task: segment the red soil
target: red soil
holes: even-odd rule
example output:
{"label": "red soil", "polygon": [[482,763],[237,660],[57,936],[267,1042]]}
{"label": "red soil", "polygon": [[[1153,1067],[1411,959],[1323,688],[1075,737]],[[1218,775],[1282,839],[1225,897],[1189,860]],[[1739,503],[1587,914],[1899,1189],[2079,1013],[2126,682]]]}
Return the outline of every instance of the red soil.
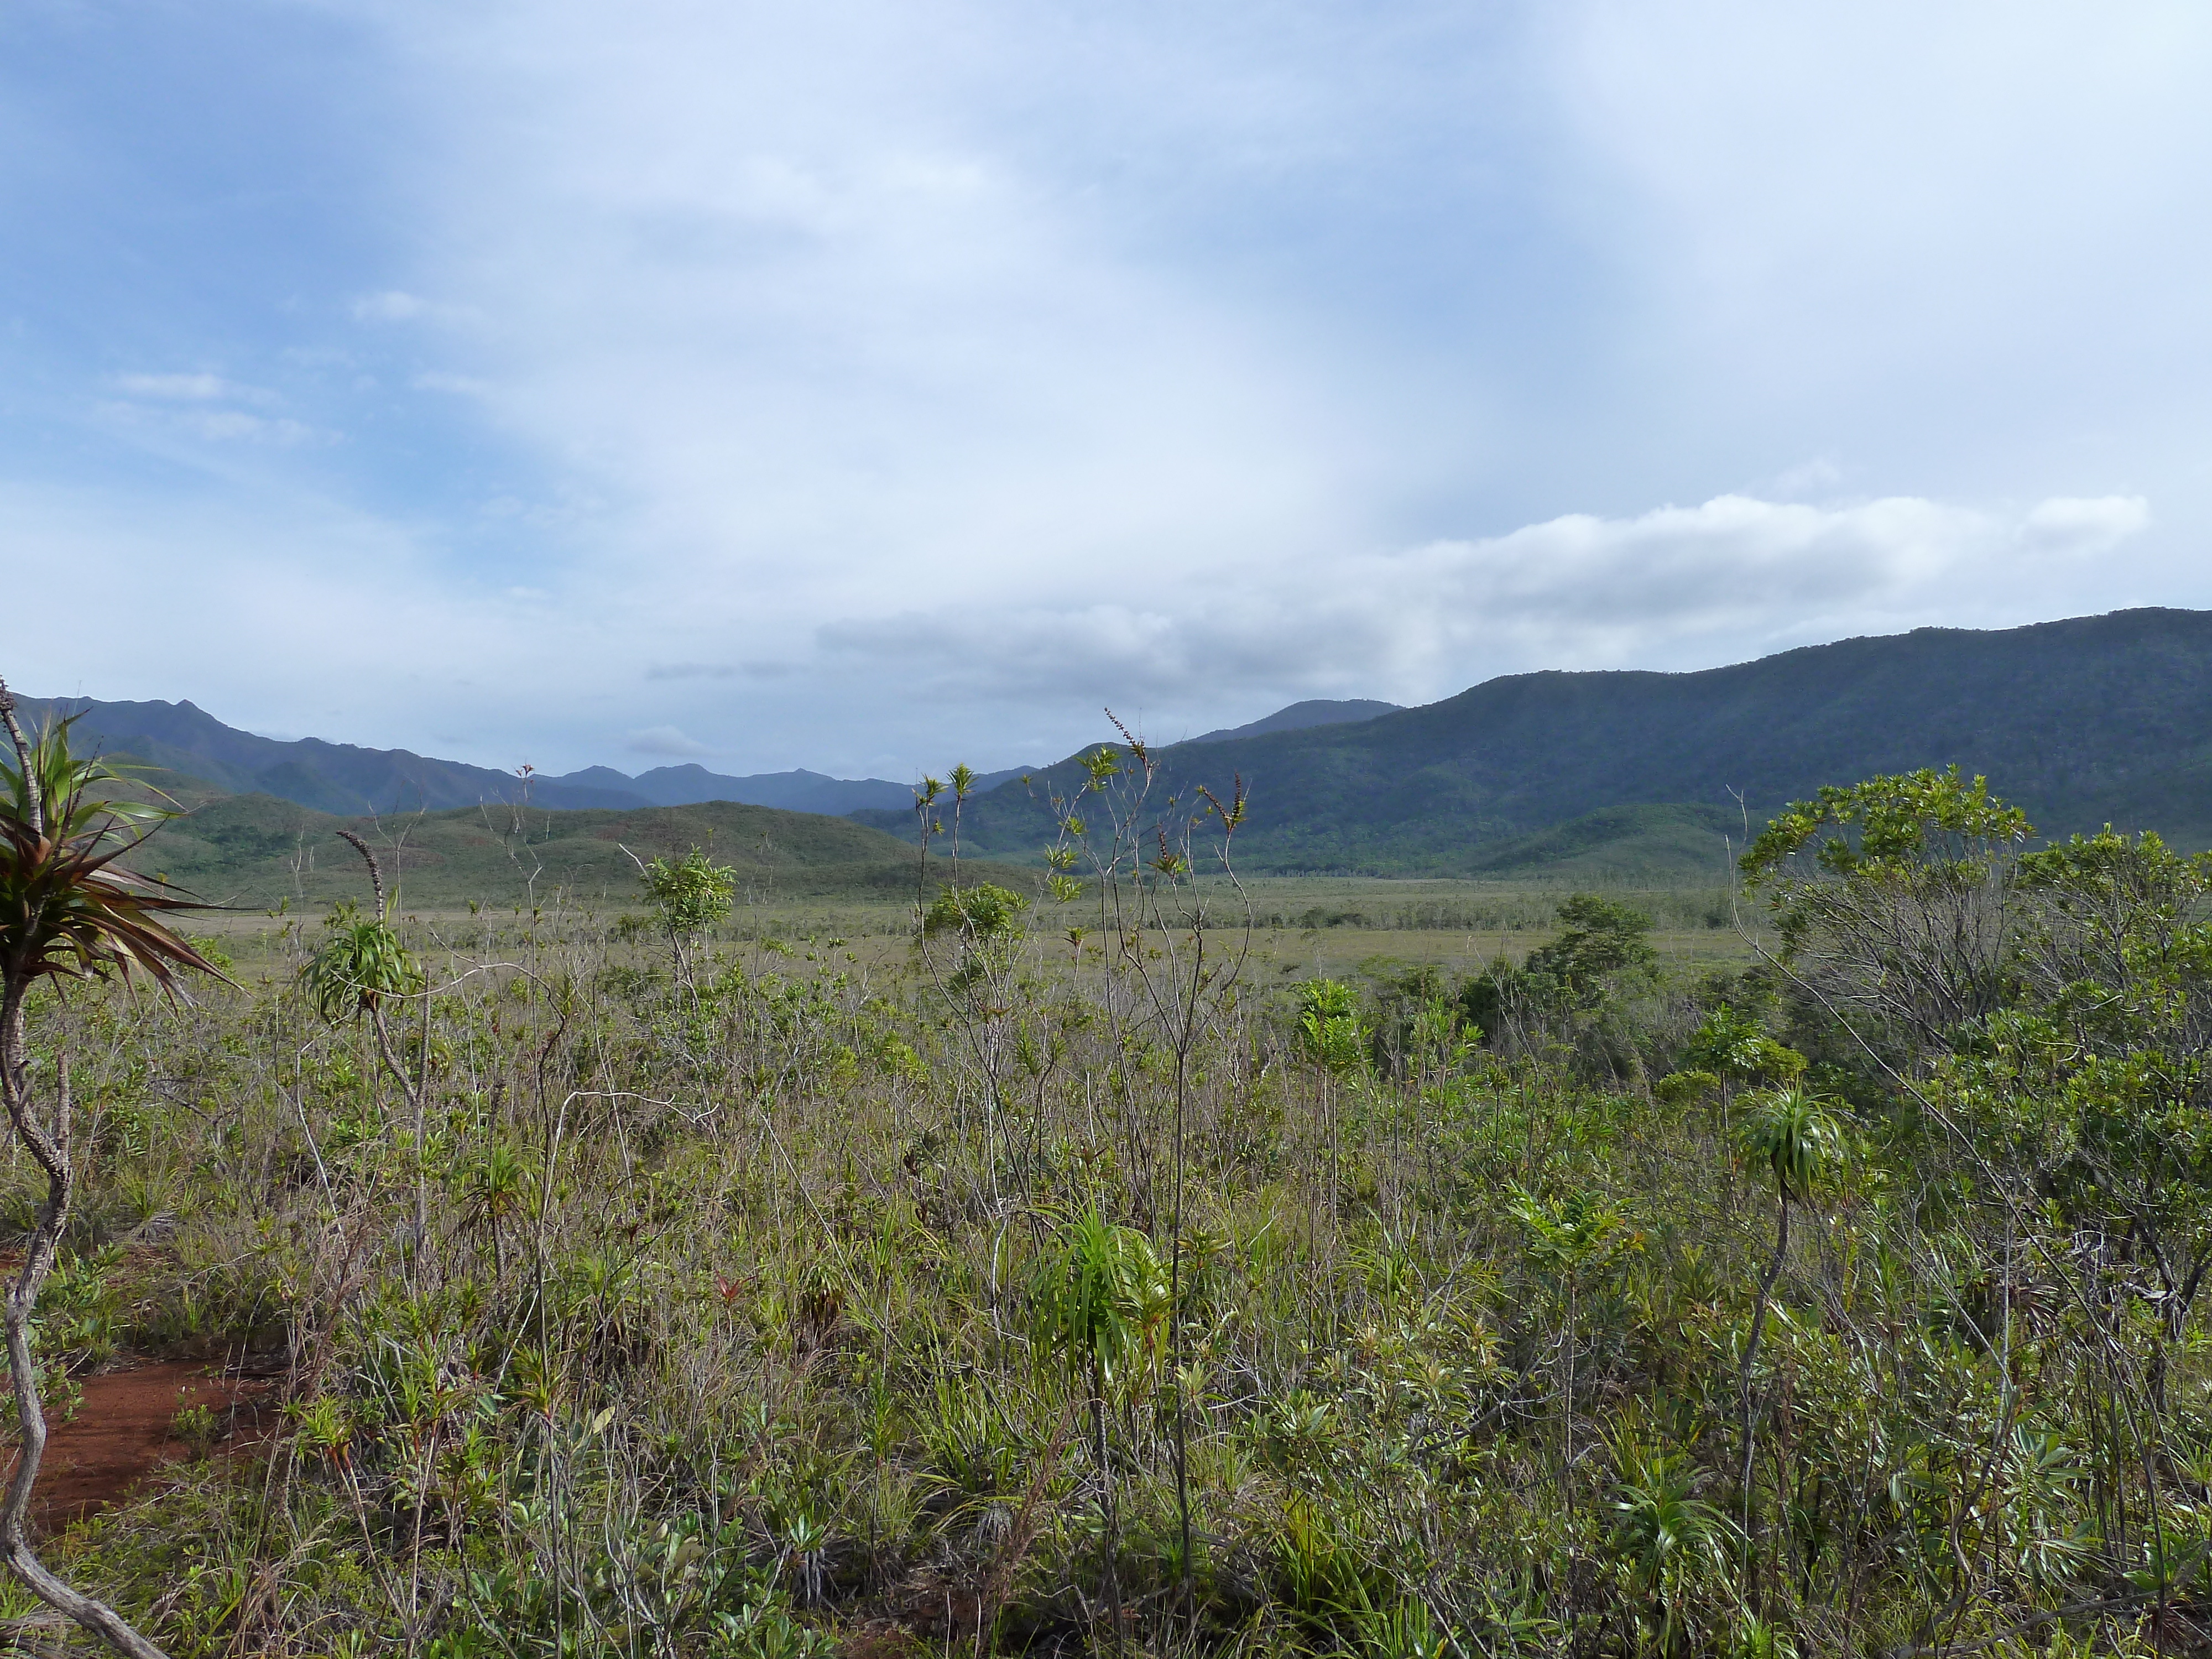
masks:
{"label": "red soil", "polygon": [[145,1475],[191,1455],[172,1435],[172,1423],[180,1408],[204,1404],[213,1411],[224,1449],[261,1437],[270,1387],[268,1381],[222,1376],[204,1362],[158,1360],[83,1378],[82,1403],[68,1422],[49,1414],[49,1442],[33,1506],[40,1530],[58,1530],[123,1498]]}

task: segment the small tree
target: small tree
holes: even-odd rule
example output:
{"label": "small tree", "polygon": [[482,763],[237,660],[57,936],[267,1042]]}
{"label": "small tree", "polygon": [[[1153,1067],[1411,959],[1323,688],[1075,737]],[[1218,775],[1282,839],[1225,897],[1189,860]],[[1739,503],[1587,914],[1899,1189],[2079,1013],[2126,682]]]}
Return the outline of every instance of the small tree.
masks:
{"label": "small tree", "polygon": [[[1517,966],[1503,955],[1462,985],[1458,995],[1461,1015],[1496,1050],[1541,1048],[1548,1040],[1565,1039],[1580,1045],[1605,1023],[1607,1003],[1615,992],[1650,975],[1656,954],[1647,937],[1653,923],[1644,913],[1594,894],[1572,894],[1554,912],[1563,926],[1559,937],[1534,950]],[[1607,1042],[1608,1061],[1618,1057],[1618,1042]]]}
{"label": "small tree", "polygon": [[1561,1489],[1571,1519],[1575,1512],[1573,1469],[1577,1456],[1575,1404],[1578,1312],[1583,1294],[1613,1273],[1623,1252],[1638,1243],[1617,1206],[1586,1190],[1577,1189],[1553,1204],[1517,1186],[1512,1189],[1509,1209],[1526,1231],[1526,1250],[1530,1262],[1555,1278],[1567,1319],[1562,1354],[1565,1364]]}
{"label": "small tree", "polygon": [[2033,830],[2023,813],[1990,793],[1984,778],[1963,779],[1955,766],[1823,788],[1813,801],[1794,804],[1757,837],[1741,861],[1749,890],[1764,893],[1783,943],[1781,966],[1887,1065],[1909,1068],[1930,1057],[1954,1052],[1964,1034],[2006,1003],[2014,988],[2011,953],[2022,845]]}
{"label": "small tree", "polygon": [[1564,926],[1559,938],[1529,953],[1526,972],[1549,980],[1574,1007],[1594,1006],[1603,994],[1605,982],[1611,975],[1647,969],[1656,957],[1648,938],[1652,924],[1649,915],[1594,894],[1572,894],[1557,907],[1556,915]]}
{"label": "small tree", "polygon": [[204,907],[166,883],[132,875],[116,864],[175,811],[118,800],[112,791],[126,780],[107,763],[71,753],[69,720],[49,725],[30,741],[16,720],[15,699],[0,680],[0,713],[16,760],[13,769],[0,762],[0,1087],[12,1128],[47,1180],[47,1196],[27,1243],[22,1265],[5,1297],[5,1334],[21,1444],[0,1511],[0,1547],[11,1570],[41,1599],[132,1659],[163,1659],[162,1652],[113,1609],[65,1583],[41,1563],[27,1534],[27,1509],[43,1457],[47,1433],[29,1333],[40,1289],[52,1268],[75,1193],[70,1146],[71,1102],[66,1056],[58,1060],[53,1115],[43,1120],[34,1103],[27,1029],[27,1001],[41,981],[144,974],[163,990],[174,994],[181,970],[223,977],[211,963],[161,920],[167,914]]}
{"label": "small tree", "polygon": [[1755,1017],[1739,1012],[1724,1002],[1710,1012],[1686,1043],[1683,1057],[1686,1066],[1715,1079],[1720,1091],[1722,1112],[1727,1112],[1733,1088],[1759,1079],[1784,1082],[1795,1079],[1807,1069],[1805,1057],[1768,1035]]}
{"label": "small tree", "polygon": [[679,860],[659,858],[648,862],[638,861],[641,886],[667,933],[679,980],[689,988],[693,982],[684,944],[728,916],[734,907],[735,869],[713,864],[703,850],[695,846]]}
{"label": "small tree", "polygon": [[1332,1076],[1340,1076],[1358,1069],[1364,1057],[1367,1034],[1360,1019],[1357,994],[1350,986],[1327,979],[1316,979],[1297,986],[1297,1022],[1294,1038],[1301,1056]]}
{"label": "small tree", "polygon": [[984,882],[963,889],[950,885],[941,890],[925,912],[921,932],[926,939],[950,934],[959,941],[962,953],[947,983],[949,990],[963,994],[980,986],[988,988],[1011,970],[1024,938],[1024,917],[1030,907],[1029,898],[994,884]]}
{"label": "small tree", "polygon": [[[349,830],[337,833],[358,851],[368,867],[375,904],[374,915],[365,918],[349,900],[326,919],[326,939],[302,970],[303,988],[322,1018],[337,1026],[366,1015],[372,1028],[382,1061],[407,1100],[413,1124],[416,1194],[415,1237],[418,1248],[428,1234],[428,1199],[425,1165],[428,1078],[428,1000],[425,974],[390,925],[382,871],[368,843]],[[403,1062],[391,1030],[389,1009],[397,1000],[422,997],[422,1021],[416,1073],[410,1074]]]}

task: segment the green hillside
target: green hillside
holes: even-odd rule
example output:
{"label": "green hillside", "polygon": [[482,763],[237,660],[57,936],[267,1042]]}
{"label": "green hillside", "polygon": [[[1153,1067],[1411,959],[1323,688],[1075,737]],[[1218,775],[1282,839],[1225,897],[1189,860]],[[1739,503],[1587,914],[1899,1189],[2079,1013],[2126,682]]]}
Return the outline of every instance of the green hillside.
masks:
{"label": "green hillside", "polygon": [[1729,861],[1729,839],[1740,852],[1745,840],[1741,815],[1734,810],[1672,805],[1613,806],[1524,836],[1484,842],[1470,850],[1462,867],[1468,875],[1495,879],[1565,881],[1596,885],[1639,882],[1725,884],[1733,878]]}
{"label": "green hillside", "polygon": [[[2142,610],[1993,632],[1932,629],[1791,651],[1750,663],[1699,672],[1545,672],[1503,677],[1437,703],[1356,723],[1167,748],[1155,799],[1191,801],[1201,782],[1224,797],[1240,775],[1252,788],[1249,823],[1240,839],[1247,869],[1472,875],[1503,872],[1493,860],[1539,857],[1540,831],[1568,836],[1574,858],[1640,864],[1686,859],[1708,868],[1696,834],[1757,820],[1831,782],[1952,763],[1986,775],[2048,833],[2093,828],[2108,820],[2152,828],[2187,845],[2212,842],[2212,612]],[[1048,795],[1077,787],[1077,769],[1066,763],[967,804],[964,830],[976,847],[1010,854],[1038,847],[1049,834]],[[1674,807],[1672,818],[1591,818],[1621,806]],[[858,815],[895,833],[909,826],[899,814]]]}
{"label": "green hillside", "polygon": [[[700,846],[740,873],[742,893],[750,899],[902,896],[915,890],[915,852],[887,834],[840,818],[726,803],[630,811],[518,811],[507,807],[464,809],[397,817],[341,818],[263,794],[214,796],[187,787],[170,793],[205,799],[185,817],[165,826],[131,863],[149,873],[161,873],[210,901],[258,907],[319,904],[368,892],[360,856],[335,833],[346,827],[368,839],[400,884],[400,903],[412,908],[449,908],[471,902],[501,908],[551,902],[558,894],[568,903],[633,902],[636,870],[624,848],[647,860]],[[1028,886],[1034,878],[1004,866],[979,866],[977,874]]]}

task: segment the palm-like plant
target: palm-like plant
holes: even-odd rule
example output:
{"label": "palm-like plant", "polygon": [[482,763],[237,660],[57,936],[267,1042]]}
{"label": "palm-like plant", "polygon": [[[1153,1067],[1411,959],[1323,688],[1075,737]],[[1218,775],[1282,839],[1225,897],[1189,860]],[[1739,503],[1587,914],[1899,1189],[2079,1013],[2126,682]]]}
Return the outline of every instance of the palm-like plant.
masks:
{"label": "palm-like plant", "polygon": [[[428,1234],[428,1197],[424,1170],[428,1066],[429,1002],[426,975],[390,923],[383,872],[373,850],[360,836],[343,829],[337,833],[356,848],[368,866],[376,905],[374,915],[364,919],[350,902],[326,919],[327,938],[301,971],[301,986],[319,1015],[335,1025],[366,1014],[385,1066],[407,1099],[413,1116],[416,1189],[415,1240],[418,1249]],[[414,1075],[403,1064],[386,1017],[390,1004],[410,999],[419,1001],[422,1012],[421,1047]]]}
{"label": "palm-like plant", "polygon": [[1685,1454],[1662,1450],[1625,1461],[1615,1502],[1614,1549],[1629,1570],[1631,1583],[1657,1616],[1645,1622],[1661,1655],[1675,1653],[1686,1633],[1686,1620],[1696,1580],[1708,1573],[1717,1575],[1725,1570],[1729,1528],[1725,1518],[1696,1496],[1697,1474]]}
{"label": "palm-like plant", "polygon": [[22,1446],[0,1512],[0,1553],[33,1592],[125,1655],[160,1659],[161,1651],[112,1608],[64,1583],[40,1562],[27,1535],[27,1512],[46,1448],[46,1428],[28,1328],[73,1200],[67,1057],[58,1062],[54,1113],[43,1121],[33,1103],[27,1024],[28,998],[42,981],[145,974],[159,988],[173,993],[184,971],[221,972],[162,920],[168,914],[205,907],[163,881],[133,875],[116,864],[175,810],[116,799],[113,788],[127,781],[101,759],[73,754],[66,719],[27,739],[16,718],[15,700],[0,680],[0,713],[17,763],[0,763],[0,1086],[11,1126],[47,1179],[48,1194],[5,1300],[5,1334]]}
{"label": "palm-like plant", "polygon": [[489,1230],[495,1256],[495,1273],[497,1282],[505,1283],[502,1224],[522,1210],[531,1171],[513,1147],[501,1141],[494,1143],[465,1171],[461,1191],[470,1220]]}
{"label": "palm-like plant", "polygon": [[333,1024],[343,1024],[362,1012],[370,1014],[387,1047],[391,1039],[380,1017],[386,1002],[417,994],[425,982],[422,971],[385,917],[363,918],[356,911],[341,908],[330,919],[328,936],[302,971],[302,986],[319,1014]]}
{"label": "palm-like plant", "polygon": [[1842,1141],[1837,1124],[1810,1091],[1798,1085],[1754,1094],[1737,1132],[1739,1147],[1747,1164],[1764,1168],[1773,1179],[1778,1200],[1775,1250],[1761,1284],[1739,1376],[1743,1412],[1742,1492],[1747,1532],[1756,1426],[1752,1393],[1752,1376],[1773,1290],[1788,1251],[1790,1206],[1803,1200],[1838,1159]]}
{"label": "palm-like plant", "polygon": [[1123,1637],[1111,1466],[1106,1421],[1107,1391],[1156,1352],[1170,1304],[1170,1288],[1151,1242],[1140,1232],[1107,1223],[1096,1205],[1064,1227],[1058,1252],[1045,1257],[1036,1283],[1036,1333],[1041,1348],[1058,1354],[1086,1387],[1099,1477],[1103,1565],[1116,1651]]}

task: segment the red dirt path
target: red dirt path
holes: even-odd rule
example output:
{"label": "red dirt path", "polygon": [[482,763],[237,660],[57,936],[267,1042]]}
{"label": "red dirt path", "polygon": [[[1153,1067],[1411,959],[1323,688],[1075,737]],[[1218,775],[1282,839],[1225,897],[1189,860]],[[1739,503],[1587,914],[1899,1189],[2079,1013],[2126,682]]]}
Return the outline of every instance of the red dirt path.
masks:
{"label": "red dirt path", "polygon": [[50,1413],[48,1446],[36,1493],[35,1520],[41,1531],[56,1531],[121,1498],[145,1475],[190,1455],[185,1447],[172,1437],[171,1425],[180,1407],[204,1404],[216,1413],[218,1431],[227,1436],[218,1449],[258,1437],[270,1384],[267,1381],[223,1376],[203,1361],[149,1361],[82,1379],[82,1401],[71,1420],[62,1421]]}

